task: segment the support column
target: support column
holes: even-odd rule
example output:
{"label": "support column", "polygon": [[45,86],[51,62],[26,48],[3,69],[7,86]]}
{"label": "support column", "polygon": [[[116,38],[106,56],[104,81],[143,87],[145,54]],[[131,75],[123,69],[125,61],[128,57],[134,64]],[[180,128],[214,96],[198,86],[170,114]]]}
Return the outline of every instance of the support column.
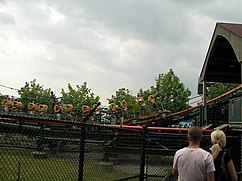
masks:
{"label": "support column", "polygon": [[[242,124],[242,95],[241,93],[240,102],[240,118]],[[241,71],[240,69],[241,73],[241,85],[242,83],[242,61],[240,61],[241,67]],[[242,89],[241,87],[241,91],[242,93]]]}
{"label": "support column", "polygon": [[206,81],[203,81],[203,123],[202,123],[204,127],[205,124],[206,126],[208,122],[207,107],[206,101],[207,91],[206,86],[207,88],[206,83]]}

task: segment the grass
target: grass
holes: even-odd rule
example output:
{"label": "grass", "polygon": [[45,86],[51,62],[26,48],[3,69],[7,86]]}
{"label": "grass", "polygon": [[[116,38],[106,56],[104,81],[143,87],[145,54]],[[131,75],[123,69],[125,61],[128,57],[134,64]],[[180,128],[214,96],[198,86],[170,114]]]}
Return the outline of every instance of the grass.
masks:
{"label": "grass", "polygon": [[78,160],[74,160],[68,161],[61,159],[37,159],[32,157],[32,151],[21,150],[13,149],[15,150],[7,149],[3,149],[5,150],[0,149],[0,180],[19,180],[23,181],[41,180],[77,180],[78,176]]}
{"label": "grass", "polygon": [[[11,149],[0,149],[0,180],[7,181],[11,180],[24,181],[42,180],[47,181],[67,181],[78,180],[78,171],[79,167],[78,158],[74,157],[75,158],[55,158],[39,159],[33,158],[31,150]],[[100,171],[98,164],[85,164],[84,168],[83,179],[85,181],[96,181],[94,180],[103,181],[114,180],[118,178],[125,178],[129,176],[134,176],[134,174],[130,174],[116,171],[112,172],[108,172]]]}

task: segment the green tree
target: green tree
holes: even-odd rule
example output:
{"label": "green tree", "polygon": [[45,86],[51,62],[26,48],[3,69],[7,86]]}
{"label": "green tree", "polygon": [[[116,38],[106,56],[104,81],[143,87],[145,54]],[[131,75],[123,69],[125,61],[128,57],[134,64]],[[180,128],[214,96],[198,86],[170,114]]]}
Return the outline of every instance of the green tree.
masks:
{"label": "green tree", "polygon": [[210,100],[229,91],[238,86],[240,84],[230,83],[215,83],[211,85],[208,88],[208,90],[207,99]]}
{"label": "green tree", "polygon": [[83,85],[76,85],[76,89],[73,88],[69,82],[68,85],[68,90],[66,93],[63,88],[61,91],[62,96],[61,97],[61,101],[65,104],[72,103],[74,107],[74,111],[77,116],[81,116],[81,111],[83,104],[85,104],[92,108],[94,104],[98,102],[100,99],[100,97],[99,96],[95,96],[93,92],[87,87],[87,82],[84,82]]}
{"label": "green tree", "polygon": [[121,108],[120,104],[123,99],[127,102],[128,109],[129,113],[131,111],[137,111],[138,109],[137,101],[135,96],[133,96],[131,91],[129,89],[123,88],[121,88],[117,90],[115,94],[111,96],[111,99],[106,99],[110,102],[111,100],[117,105],[120,110]]}
{"label": "green tree", "polygon": [[189,107],[188,100],[189,102],[189,96],[191,95],[191,91],[187,88],[185,87],[183,83],[181,83],[179,77],[175,75],[175,74],[171,68],[166,74],[159,74],[157,78],[156,79],[156,85],[151,87],[149,91],[149,92],[156,91],[157,93],[156,101],[158,106],[162,109],[166,109],[175,112],[183,110]]}
{"label": "green tree", "polygon": [[53,97],[53,93],[50,88],[46,89],[43,86],[36,82],[36,79],[35,79],[29,82],[26,82],[24,86],[23,88],[22,86],[20,90],[18,90],[18,94],[20,95],[20,99],[23,105],[23,111],[27,112],[27,106],[30,101],[35,101],[36,104],[44,104],[48,105],[49,109],[48,108],[48,113],[53,113],[53,109],[52,108],[54,100]]}
{"label": "green tree", "polygon": [[138,97],[142,95],[146,103],[147,103],[148,95],[149,97],[150,90],[145,90],[145,91],[142,89],[140,89],[137,95],[137,97]]}

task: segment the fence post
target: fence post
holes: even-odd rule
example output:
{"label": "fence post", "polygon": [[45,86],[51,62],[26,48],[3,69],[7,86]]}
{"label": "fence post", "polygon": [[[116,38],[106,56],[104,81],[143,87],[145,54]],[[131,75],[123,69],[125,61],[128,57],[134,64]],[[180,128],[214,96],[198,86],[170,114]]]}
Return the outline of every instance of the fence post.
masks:
{"label": "fence post", "polygon": [[80,138],[80,149],[79,160],[79,164],[78,177],[78,181],[83,181],[83,174],[84,160],[84,156],[85,140],[85,131],[86,127],[83,125],[81,125]]}
{"label": "fence post", "polygon": [[[84,157],[85,141],[85,133],[86,127],[83,123],[81,126],[80,139],[80,148],[79,163],[78,180],[79,181],[83,181],[83,173],[84,161]],[[96,106],[92,109],[91,110],[88,114],[83,120],[82,122],[85,123],[94,112],[101,103],[99,101]]]}
{"label": "fence post", "polygon": [[20,181],[20,161],[18,161],[18,176],[17,181]]}
{"label": "fence post", "polygon": [[140,181],[143,181],[144,180],[144,176],[145,160],[145,152],[146,144],[146,140],[147,126],[145,125],[143,126],[142,127],[142,139],[141,137],[142,141],[141,150],[140,167]]}

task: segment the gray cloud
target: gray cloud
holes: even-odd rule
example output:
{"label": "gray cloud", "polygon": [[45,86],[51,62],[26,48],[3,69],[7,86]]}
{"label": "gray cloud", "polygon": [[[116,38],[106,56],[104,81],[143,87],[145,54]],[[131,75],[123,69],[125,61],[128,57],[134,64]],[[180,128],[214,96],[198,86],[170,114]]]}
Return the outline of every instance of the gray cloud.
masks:
{"label": "gray cloud", "polygon": [[0,23],[3,25],[10,25],[8,24],[13,25],[15,24],[15,22],[14,18],[10,15],[6,13],[1,13],[0,11]]}
{"label": "gray cloud", "polygon": [[[217,21],[232,22],[240,22],[241,12],[240,8],[242,4],[239,0],[234,0],[229,3],[214,0],[200,1],[156,0],[152,1],[148,0],[125,0],[115,1],[111,0],[103,1],[81,1],[77,0],[63,1],[56,0],[46,1],[12,1],[0,1],[1,8],[0,13],[0,52],[1,66],[1,84],[20,88],[27,81],[35,79],[46,87],[54,90],[57,94],[70,83],[74,86],[86,82],[96,95],[100,95],[103,101],[110,97],[118,89],[124,87],[130,89],[135,95],[140,88],[144,90],[155,84],[155,77],[162,73],[166,73],[169,69],[173,69],[183,83],[196,95],[197,87],[197,81],[215,25]],[[7,93],[7,89],[0,89],[1,93]],[[9,72],[13,72],[9,77]]]}

